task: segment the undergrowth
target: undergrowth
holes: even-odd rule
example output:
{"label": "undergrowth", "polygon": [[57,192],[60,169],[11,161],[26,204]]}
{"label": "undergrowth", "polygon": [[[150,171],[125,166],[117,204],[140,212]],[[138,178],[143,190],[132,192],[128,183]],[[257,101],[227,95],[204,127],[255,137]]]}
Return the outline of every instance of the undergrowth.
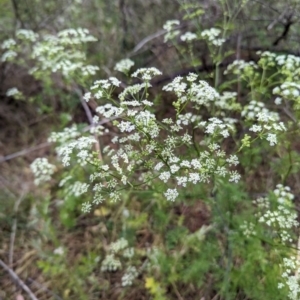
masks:
{"label": "undergrowth", "polygon": [[[132,297],[139,299],[299,299],[299,271],[298,226],[295,197],[299,190],[293,176],[299,169],[299,155],[295,147],[299,132],[300,82],[300,59],[292,55],[257,52],[257,61],[234,60],[223,69],[222,62],[232,54],[228,40],[232,22],[248,1],[242,1],[236,10],[231,11],[217,28],[197,28],[193,31],[183,31],[179,20],[166,21],[164,41],[171,44],[195,67],[199,62],[196,50],[199,42],[209,48],[214,71],[205,76],[195,70],[184,76],[179,76],[160,87],[152,88],[153,79],[162,77],[163,72],[154,67],[134,69],[134,60],[126,58],[116,63],[114,76],[95,80],[99,66],[90,65],[84,51],[85,43],[97,41],[86,29],[68,29],[53,35],[37,34],[28,30],[19,30],[15,38],[4,41],[2,60],[24,65],[33,65],[29,72],[49,89],[53,88],[52,75],[57,74],[84,108],[89,124],[63,124],[60,131],[51,133],[49,140],[54,146],[58,158],[37,158],[31,165],[36,184],[47,191],[48,197],[34,201],[34,219],[40,219],[42,236],[32,242],[39,254],[38,267],[53,284],[52,288],[66,299],[128,299]],[[184,20],[195,21],[204,11],[194,6],[183,4]],[[27,100],[20,90],[10,89],[6,96]],[[42,107],[42,98],[34,97],[29,100]],[[68,240],[69,235],[78,233],[78,238]],[[169,105],[167,113],[162,112]],[[78,244],[72,245],[74,239]]]}

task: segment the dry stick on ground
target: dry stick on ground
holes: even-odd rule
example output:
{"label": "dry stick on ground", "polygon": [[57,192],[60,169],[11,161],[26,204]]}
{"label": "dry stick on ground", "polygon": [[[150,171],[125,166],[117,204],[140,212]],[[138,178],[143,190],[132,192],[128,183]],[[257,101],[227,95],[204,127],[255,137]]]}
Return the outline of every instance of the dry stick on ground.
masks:
{"label": "dry stick on ground", "polygon": [[38,299],[32,292],[29,288],[18,276],[15,272],[0,259],[0,266],[9,273],[10,277],[26,292],[31,300],[38,300]]}
{"label": "dry stick on ground", "polygon": [[18,208],[21,202],[24,198],[24,190],[21,195],[16,201],[14,207],[14,218],[12,228],[11,236],[10,240],[9,257],[9,265],[12,269],[13,264],[13,260],[14,246],[15,239],[17,226],[17,214]]}
{"label": "dry stick on ground", "polygon": [[49,294],[50,294],[57,300],[63,300],[62,298],[50,290],[45,286],[29,277],[26,281],[29,282],[29,283],[34,285],[40,289],[39,291],[37,292],[41,291],[40,290],[45,291]]}
{"label": "dry stick on ground", "polygon": [[[23,156],[34,151],[44,148],[51,145],[51,143],[50,142],[46,142],[39,145],[28,148],[0,158],[0,163],[16,158],[20,156]],[[102,125],[110,122],[114,120],[119,118],[119,116],[117,116],[109,119],[105,119],[103,120],[96,124],[98,125]],[[94,126],[88,126],[82,131],[87,131],[91,129]]]}

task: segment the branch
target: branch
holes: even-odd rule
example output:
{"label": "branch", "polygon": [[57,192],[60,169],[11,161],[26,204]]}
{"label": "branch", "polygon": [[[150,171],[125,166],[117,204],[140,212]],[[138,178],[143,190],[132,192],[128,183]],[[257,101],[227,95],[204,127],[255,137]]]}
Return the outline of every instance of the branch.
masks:
{"label": "branch", "polygon": [[1,158],[0,159],[0,163],[2,163],[9,160],[13,159],[17,157],[25,155],[29,153],[46,147],[50,145],[50,143],[49,142],[45,142],[45,143],[25,149],[22,150],[8,155]]}
{"label": "branch", "polygon": [[14,12],[15,18],[15,26],[16,28],[14,29],[17,29],[17,25],[19,25],[16,23],[20,22],[21,28],[24,28],[24,24],[21,18],[19,13],[18,4],[16,0],[12,0],[12,4]]}
{"label": "branch", "polygon": [[152,40],[158,37],[159,37],[167,32],[167,31],[163,29],[164,30],[161,30],[155,33],[148,36],[140,41],[135,47],[132,52],[132,54],[138,51],[146,44]]}
{"label": "branch", "polygon": [[16,232],[17,226],[17,214],[18,208],[20,204],[24,197],[24,193],[23,191],[20,197],[19,197],[15,203],[14,208],[14,218],[12,228],[11,236],[10,240],[9,255],[9,266],[12,267],[13,265],[13,261],[14,245]]}
{"label": "branch", "polygon": [[36,297],[29,288],[18,276],[14,271],[10,268],[0,259],[0,266],[9,273],[10,277],[26,292],[31,300],[39,300]]}
{"label": "branch", "polygon": [[270,23],[267,28],[268,31],[272,29],[277,23],[282,21],[284,19],[285,15],[289,9],[289,7],[285,7],[287,8],[277,17],[279,18],[277,18]]}
{"label": "branch", "polygon": [[288,20],[284,27],[284,29],[281,35],[282,36],[280,36],[273,42],[273,46],[277,46],[281,40],[286,39],[286,38],[291,27],[291,26],[294,22],[290,20]]}
{"label": "branch", "polygon": [[[87,103],[83,98],[83,95],[80,89],[79,88],[75,88],[75,92],[77,93],[80,98],[81,103],[84,109],[88,119],[91,127],[95,126],[93,119],[93,117],[90,109]],[[104,161],[103,160],[100,143],[99,139],[95,133],[94,136],[96,143],[95,147],[98,154],[98,157],[100,161]]]}
{"label": "branch", "polygon": [[[20,151],[14,153],[0,158],[0,163],[16,158],[20,156],[23,156],[36,150],[37,150],[41,149],[50,145],[52,143],[46,142],[39,145],[26,149],[24,149]],[[102,125],[110,122],[114,120],[119,118],[119,116],[118,116],[107,119],[106,118],[99,122],[98,125]],[[86,127],[82,130],[85,132],[90,130],[94,125],[91,125]]]}

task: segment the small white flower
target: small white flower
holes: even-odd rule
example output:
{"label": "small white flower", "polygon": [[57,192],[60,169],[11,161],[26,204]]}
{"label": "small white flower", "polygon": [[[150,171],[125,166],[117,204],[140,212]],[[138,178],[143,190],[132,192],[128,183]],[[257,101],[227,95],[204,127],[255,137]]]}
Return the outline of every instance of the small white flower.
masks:
{"label": "small white flower", "polygon": [[232,171],[230,174],[229,182],[234,182],[236,183],[240,180],[241,176],[238,172],[237,174],[237,171]]}
{"label": "small white flower", "polygon": [[121,83],[122,82],[117,79],[118,78],[112,77],[110,77],[109,80],[111,81],[112,85],[117,86],[115,87],[119,87]]}
{"label": "small white flower", "polygon": [[64,248],[61,246],[57,248],[52,252],[56,255],[62,256],[64,253]]}
{"label": "small white flower", "polygon": [[183,41],[189,42],[193,40],[197,39],[197,35],[195,33],[187,32],[185,34],[181,35],[180,39]]}
{"label": "small white flower", "polygon": [[118,71],[126,74],[135,63],[132,60],[128,59],[124,59],[120,61],[116,64],[114,69]]}
{"label": "small white flower", "polygon": [[189,178],[188,180],[194,184],[196,184],[201,181],[200,175],[197,173],[191,173],[189,174]]}
{"label": "small white flower", "polygon": [[12,96],[21,95],[21,93],[15,86],[14,88],[10,88],[8,91],[7,89],[6,96],[10,97]]}
{"label": "small white flower", "polygon": [[248,129],[251,131],[256,132],[261,132],[262,130],[262,126],[260,125],[254,125]]}
{"label": "small white flower", "polygon": [[162,172],[159,177],[159,179],[160,179],[164,182],[166,183],[169,179],[171,175],[170,172],[166,171],[164,172]]}
{"label": "small white flower", "polygon": [[161,75],[163,73],[157,69],[158,68],[152,67],[150,68],[141,68],[139,69],[130,76],[133,77],[140,77],[145,81],[149,81],[155,76]]}
{"label": "small white flower", "polygon": [[86,102],[90,102],[89,101],[91,98],[91,94],[92,93],[88,92],[84,94],[83,98]]}
{"label": "small white flower", "polygon": [[54,173],[56,169],[55,165],[50,164],[46,158],[37,158],[30,166],[31,169],[35,177],[34,183],[37,185],[49,181]]}
{"label": "small white flower", "polygon": [[82,204],[82,212],[87,213],[89,213],[91,211],[91,207],[92,207],[90,203],[88,202],[86,202]]}
{"label": "small white flower", "polygon": [[238,157],[235,155],[229,155],[231,156],[227,159],[226,160],[227,162],[230,166],[233,165],[235,166],[239,164]]}
{"label": "small white flower", "polygon": [[171,165],[170,170],[172,174],[176,173],[180,168],[179,166],[174,164],[175,165]]}
{"label": "small white flower", "polygon": [[179,194],[176,189],[168,189],[167,192],[164,193],[164,194],[168,201],[170,201],[174,202],[176,198],[177,198]]}
{"label": "small white flower", "polygon": [[158,171],[165,165],[161,162],[159,162],[159,164],[158,162],[154,168],[154,170]]}
{"label": "small white flower", "polygon": [[181,176],[183,177],[176,177],[177,183],[179,185],[183,185],[181,186],[186,187],[187,181],[188,183],[188,178],[185,176]]}
{"label": "small white flower", "polygon": [[276,134],[273,134],[269,133],[266,139],[268,142],[269,140],[270,146],[275,146],[273,145],[277,144],[277,139]]}

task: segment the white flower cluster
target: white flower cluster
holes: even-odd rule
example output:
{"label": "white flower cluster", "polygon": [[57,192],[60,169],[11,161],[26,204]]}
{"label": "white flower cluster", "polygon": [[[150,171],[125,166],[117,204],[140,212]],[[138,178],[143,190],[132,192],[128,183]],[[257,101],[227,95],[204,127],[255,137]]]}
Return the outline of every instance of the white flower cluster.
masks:
{"label": "white flower cluster", "polygon": [[170,201],[174,202],[176,198],[177,198],[179,194],[177,190],[175,189],[168,189],[164,194],[167,200]]}
{"label": "white flower cluster", "polygon": [[139,69],[130,76],[133,77],[137,77],[142,79],[143,81],[148,82],[154,77],[160,75],[162,75],[162,72],[157,69],[158,68],[152,67],[150,68],[141,68]]}
{"label": "white flower cluster", "polygon": [[194,33],[190,32],[186,32],[186,33],[180,36],[180,38],[181,40],[186,42],[190,42],[196,39],[197,39],[197,35]]}
{"label": "white flower cluster", "polygon": [[[121,238],[109,246],[109,252],[106,256],[101,265],[101,271],[111,271],[109,272],[115,271],[119,269],[122,270],[122,265],[120,259],[122,258],[127,260],[133,257],[134,253],[134,248],[128,248],[128,242],[125,238]],[[134,280],[139,274],[135,266],[129,265],[126,269],[122,277],[122,285],[123,287],[127,286],[131,286]]]}
{"label": "white flower cluster", "polygon": [[46,158],[37,158],[31,163],[30,167],[35,177],[34,183],[37,185],[49,181],[54,173],[56,169],[55,165],[50,164]]}
{"label": "white flower cluster", "polygon": [[112,104],[108,103],[106,105],[100,106],[96,108],[96,112],[102,115],[107,118],[109,118],[119,116],[123,113],[124,109],[120,107],[113,106]]}
{"label": "white flower cluster", "polygon": [[23,51],[23,44],[26,43],[31,47],[30,54],[30,59],[34,59],[37,66],[31,69],[30,73],[42,78],[45,74],[45,72],[50,72],[52,73],[59,72],[68,78],[78,71],[82,76],[94,75],[99,68],[95,66],[85,64],[86,57],[84,52],[80,50],[80,46],[88,42],[93,42],[97,40],[96,38],[90,35],[88,29],[77,28],[79,29],[67,29],[57,33],[57,35],[39,35],[29,30],[22,29],[16,32],[17,41],[10,39],[6,41],[2,44],[2,48],[6,49],[1,58],[2,61],[7,61],[16,60],[17,55]]}
{"label": "white flower cluster", "polygon": [[290,187],[284,187],[283,185],[279,184],[273,192],[275,199],[275,205],[271,205],[270,198],[265,197],[255,201],[254,203],[261,209],[257,214],[259,222],[265,224],[279,236],[282,242],[292,242],[292,229],[298,226],[297,218],[297,214],[292,207],[293,207],[292,200],[294,196],[290,191]]}
{"label": "white flower cluster", "polygon": [[12,40],[11,38],[6,40],[1,44],[1,48],[5,50],[4,54],[1,57],[1,61],[4,62],[8,61],[12,61],[16,58],[18,54],[17,53],[17,43],[13,38]]}
{"label": "white flower cluster", "polygon": [[282,65],[286,67],[287,69],[291,69],[298,68],[300,67],[300,59],[299,57],[294,55],[289,54],[287,55],[280,55],[276,56],[275,60],[276,60],[278,65]]}
{"label": "white flower cluster", "polygon": [[8,91],[7,89],[6,96],[10,97],[14,97],[16,99],[22,99],[23,97],[23,96],[22,92],[17,89],[19,88],[13,87],[15,88],[10,88]]}
{"label": "white flower cluster", "polygon": [[[297,219],[297,214],[295,210],[293,202],[294,196],[291,192],[290,188],[279,183],[269,197],[260,197],[252,202],[257,206],[257,212],[256,216],[259,222],[266,225],[271,232],[271,235],[273,239],[275,233],[281,242],[287,246],[293,242],[293,229],[299,226]],[[283,264],[280,266],[283,270],[282,275],[282,281],[278,283],[278,288],[281,289],[286,286],[289,291],[288,298],[292,300],[297,300],[299,297],[300,288],[299,283],[300,265],[299,256],[291,255],[288,257],[283,258]]]}
{"label": "white flower cluster", "polygon": [[[220,150],[220,146],[216,144],[210,144],[209,148],[211,152],[205,151],[201,152],[198,159],[195,158],[182,160],[175,156],[169,158],[170,163],[169,170],[166,167],[163,162],[159,162],[154,166],[154,170],[159,172],[160,174],[158,178],[166,184],[174,175],[177,182],[177,186],[181,186],[186,187],[188,183],[197,184],[201,182],[206,183],[210,181],[210,178],[213,174],[222,177],[229,176],[229,182],[238,182],[241,176],[235,171],[230,171],[229,166],[237,166],[239,162],[236,155],[231,155],[227,158],[225,158],[225,152]],[[175,201],[179,194],[176,188],[172,189],[169,188],[164,194],[168,201]],[[222,166],[218,165],[218,160],[223,159],[224,161]],[[216,157],[213,159],[213,152]]]}
{"label": "white flower cluster", "polygon": [[[119,87],[121,83],[118,79],[114,77],[111,77],[107,80],[96,80],[90,88],[93,92],[93,96],[95,99],[99,99],[105,97],[109,99],[112,92],[115,87]],[[92,96],[92,92],[88,92],[84,95],[84,99],[87,103],[89,101]]]}
{"label": "white flower cluster", "polygon": [[244,221],[244,222],[240,227],[240,228],[243,232],[243,233],[247,238],[253,236],[257,235],[256,234],[255,227],[255,225],[251,222]]}
{"label": "white flower cluster", "polygon": [[275,122],[279,121],[279,114],[275,112],[271,112],[268,108],[267,109],[264,103],[259,101],[253,100],[251,100],[249,104],[243,107],[241,114],[242,117],[244,117],[249,120],[254,120],[257,118],[257,114],[259,113],[263,113],[271,116],[271,117],[274,121]]}
{"label": "white flower cluster", "polygon": [[138,272],[135,266],[129,266],[126,270],[121,280],[122,280],[122,286],[131,286],[134,280],[138,275]]}
{"label": "white flower cluster", "polygon": [[17,44],[15,40],[10,38],[10,39],[5,40],[2,44],[1,47],[3,49],[12,49]]}
{"label": "white flower cluster", "polygon": [[61,246],[57,248],[53,251],[54,254],[59,256],[63,256],[65,252],[64,248]]}
{"label": "white flower cluster", "polygon": [[121,238],[115,242],[110,245],[110,250],[114,253],[118,253],[119,251],[123,250],[128,247],[128,241],[122,237],[123,238]]}
{"label": "white flower cluster", "polygon": [[61,132],[52,132],[48,140],[50,142],[63,144],[70,141],[71,140],[73,140],[80,136],[80,132],[78,131],[77,127],[73,125],[72,127],[67,127]]}
{"label": "white flower cluster", "polygon": [[299,81],[300,77],[300,59],[298,56],[292,55],[291,54],[287,55],[282,54],[277,56],[276,55],[275,62],[280,69],[279,68],[280,73],[286,76],[288,82],[289,81]]}
{"label": "white flower cluster", "polygon": [[89,184],[85,183],[83,183],[78,181],[72,184],[69,184],[67,187],[67,192],[66,196],[73,196],[78,197],[87,192],[88,188],[89,188]]}
{"label": "white flower cluster", "polygon": [[[178,188],[193,184],[210,182],[211,176],[225,178],[230,182],[239,182],[241,175],[236,171],[231,169],[239,163],[237,155],[227,155],[221,148],[220,143],[235,130],[234,119],[226,118],[210,118],[206,121],[201,121],[201,116],[189,112],[177,114],[175,121],[170,118],[159,121],[150,109],[152,102],[144,98],[147,90],[150,85],[147,81],[161,72],[156,69],[151,68],[138,70],[132,76],[140,76],[145,82],[127,87],[119,96],[120,102],[107,103],[97,108],[96,112],[107,118],[120,119],[113,122],[119,133],[112,138],[113,146],[106,146],[103,151],[107,158],[107,165],[99,161],[99,167],[90,177],[90,184],[80,187],[78,194],[90,187],[93,193],[93,200],[84,204],[82,208],[85,212],[91,211],[92,203],[97,205],[107,199],[115,202],[121,199],[120,191],[127,186],[151,184],[152,180],[160,180],[167,187],[163,193],[168,201],[175,201],[179,194]],[[180,106],[189,102],[197,110],[201,104],[206,106],[217,101],[219,94],[204,81],[197,81],[198,75],[191,73],[185,78],[177,77],[169,84],[165,86],[163,90],[175,92],[179,102],[174,104],[176,110],[180,111]],[[80,136],[76,128],[70,128],[61,133],[52,134],[50,140],[62,144],[57,147],[57,152],[65,166],[69,166],[72,156],[81,166],[89,162],[98,164],[96,158],[92,156],[91,146],[96,142],[93,137]],[[97,98],[95,93],[101,91],[107,99],[111,100],[111,92],[114,87],[119,85],[119,81],[114,77],[107,80],[99,80],[94,83],[90,91],[84,96],[87,101],[93,92],[93,97]],[[203,144],[195,144],[193,136],[190,132],[191,128],[202,131],[207,141]],[[182,156],[181,150],[176,149],[185,146],[194,148],[196,156]],[[223,99],[223,107],[228,108],[224,102],[228,100]],[[95,125],[99,120],[98,115],[95,119]],[[235,96],[228,94],[227,99]],[[161,142],[162,136],[164,140],[163,146]],[[204,147],[201,151],[196,150]]]}
{"label": "white flower cluster", "polygon": [[268,141],[270,145],[271,146],[275,146],[277,143],[277,134],[281,132],[286,131],[286,128],[283,122],[278,122],[277,116],[278,115],[273,113],[267,112],[260,112],[256,114],[257,121],[258,123],[251,126],[249,129],[251,131],[259,134],[260,137]]}
{"label": "white flower cluster", "polygon": [[6,51],[5,51],[3,55],[1,56],[1,60],[2,62],[6,62],[13,61],[17,56],[18,55],[16,51],[10,49]]}
{"label": "white flower cluster", "polygon": [[17,37],[22,40],[33,42],[37,41],[38,37],[39,37],[38,34],[35,33],[31,30],[23,29],[21,29],[17,31],[16,34]]}
{"label": "white flower cluster", "polygon": [[123,73],[128,74],[128,73],[132,66],[134,66],[135,63],[132,60],[128,59],[123,59],[116,64],[114,69],[118,71]]}
{"label": "white flower cluster", "polygon": [[207,121],[202,121],[197,125],[205,128],[205,133],[209,134],[210,135],[215,136],[220,135],[224,137],[222,138],[226,138],[230,136],[229,131],[234,131],[234,128],[232,124],[226,123],[220,119],[215,117],[213,118],[211,118]]}
{"label": "white flower cluster", "polygon": [[[133,97],[131,98],[135,99],[134,103],[138,103],[136,102],[139,97],[138,97],[140,92],[145,88],[146,88],[146,83],[141,83],[143,84],[136,84],[129,86],[124,89],[122,93],[119,94],[119,99],[122,101],[126,100],[129,97]],[[147,87],[151,87],[150,83],[147,83]],[[132,106],[137,106],[140,104],[136,104]],[[131,105],[133,104],[128,104]],[[131,103],[133,103],[132,101]]]}
{"label": "white flower cluster", "polygon": [[111,271],[116,271],[122,267],[120,260],[116,258],[114,254],[107,254],[101,265],[101,271],[108,271],[113,272]]}
{"label": "white flower cluster", "polygon": [[234,63],[229,64],[224,72],[224,75],[231,73],[238,75],[241,75],[242,78],[251,78],[254,76],[255,72],[259,67],[258,66],[255,62],[251,61],[247,62],[243,60],[236,60],[232,62]]}
{"label": "white flower cluster", "polygon": [[178,98],[179,103],[184,103],[188,101],[192,101],[199,105],[209,106],[211,103],[216,101],[219,97],[219,93],[205,81],[201,80],[198,82],[196,82],[198,75],[194,74],[195,73],[190,73],[187,77],[187,82],[190,82],[189,86],[185,81],[184,83],[184,78],[179,76],[175,78],[172,82],[163,87],[164,91],[174,92]]}
{"label": "white flower cluster", "polygon": [[236,92],[232,92],[224,91],[218,98],[214,103],[217,107],[221,109],[222,112],[221,113],[222,115],[226,115],[225,111],[236,111],[241,109],[241,105],[238,103],[237,102],[237,94]]}
{"label": "white flower cluster", "polygon": [[81,28],[77,28],[79,29],[66,29],[62,31],[61,31],[56,35],[60,38],[60,42],[63,44],[67,44],[74,45],[83,44],[89,42],[94,42],[98,40],[93,36],[89,34],[89,30]]}
{"label": "white flower cluster", "polygon": [[70,166],[71,157],[75,149],[77,151],[76,156],[76,161],[82,166],[86,165],[90,161],[93,159],[91,148],[96,142],[95,138],[92,136],[87,137],[83,136],[80,137],[81,133],[77,129],[75,125],[69,128],[65,128],[62,132],[52,132],[48,140],[50,142],[57,143],[56,151],[58,155],[61,159],[64,166]]}
{"label": "white flower cluster", "polygon": [[222,31],[216,28],[209,28],[211,29],[204,30],[201,34],[202,37],[209,43],[215,46],[221,46],[226,40],[222,38],[219,38],[219,36],[221,32]]}
{"label": "white flower cluster", "polygon": [[273,90],[273,94],[278,96],[275,100],[275,104],[279,105],[280,104],[281,104],[283,99],[287,100],[291,100],[296,102],[297,103],[298,101],[298,105],[299,107],[300,97],[300,84],[299,84],[295,82],[285,82],[279,86],[275,87]]}
{"label": "white flower cluster", "polygon": [[278,285],[279,290],[285,286],[287,286],[289,291],[288,298],[292,300],[298,300],[300,291],[299,278],[300,267],[299,263],[300,263],[295,256],[292,256],[288,258],[283,258],[283,262],[282,267],[284,270],[282,274],[283,283],[282,281]]}
{"label": "white flower cluster", "polygon": [[81,137],[76,140],[72,141],[68,143],[64,143],[63,145],[56,148],[57,153],[58,155],[61,159],[64,166],[70,166],[71,156],[74,150],[76,150],[79,152],[76,154],[77,162],[82,166],[83,166],[93,159],[93,157],[91,152],[92,145],[96,143],[96,141],[94,137]]}
{"label": "white flower cluster", "polygon": [[166,31],[166,33],[164,37],[164,41],[166,42],[173,39],[178,35],[180,34],[180,32],[179,30],[175,30],[174,27],[176,28],[176,26],[180,25],[180,22],[177,20],[168,20],[163,26],[163,27]]}
{"label": "white flower cluster", "polygon": [[200,80],[199,83],[192,82],[190,89],[188,91],[189,96],[192,97],[189,99],[199,105],[204,105],[208,106],[210,103],[208,102],[216,101],[219,97],[219,93],[205,81]]}

